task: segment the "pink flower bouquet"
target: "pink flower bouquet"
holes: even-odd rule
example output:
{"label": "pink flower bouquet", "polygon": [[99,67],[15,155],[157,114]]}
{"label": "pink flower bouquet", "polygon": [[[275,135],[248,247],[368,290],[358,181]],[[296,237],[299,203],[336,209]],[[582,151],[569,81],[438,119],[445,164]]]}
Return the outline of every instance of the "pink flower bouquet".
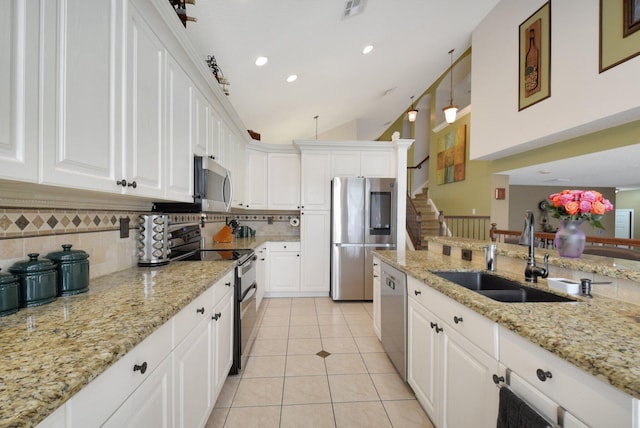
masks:
{"label": "pink flower bouquet", "polygon": [[601,193],[591,190],[563,190],[562,192],[551,194],[548,198],[549,202],[546,206],[547,211],[554,217],[563,220],[572,220],[587,221],[596,228],[605,229],[600,222],[603,214],[613,210],[613,206],[610,201],[604,198]]}

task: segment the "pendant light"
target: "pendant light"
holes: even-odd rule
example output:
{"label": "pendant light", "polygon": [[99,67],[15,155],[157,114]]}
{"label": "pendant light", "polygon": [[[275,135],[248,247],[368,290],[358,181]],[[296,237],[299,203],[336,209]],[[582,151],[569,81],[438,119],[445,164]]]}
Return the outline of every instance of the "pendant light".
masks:
{"label": "pendant light", "polygon": [[412,123],[415,122],[417,117],[418,111],[414,106],[413,100],[414,98],[414,96],[412,96],[410,97],[412,101],[411,108],[407,113],[408,120]]}
{"label": "pendant light", "polygon": [[453,104],[453,63],[452,61],[454,49],[453,49],[448,52],[450,55],[451,62],[450,69],[450,98],[449,105],[443,108],[444,113],[446,122],[450,124],[455,122],[458,109],[458,107]]}

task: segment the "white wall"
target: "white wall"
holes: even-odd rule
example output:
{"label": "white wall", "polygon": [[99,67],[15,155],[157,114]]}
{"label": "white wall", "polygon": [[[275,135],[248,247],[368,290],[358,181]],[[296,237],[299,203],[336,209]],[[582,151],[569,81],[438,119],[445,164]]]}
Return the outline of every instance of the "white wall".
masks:
{"label": "white wall", "polygon": [[473,132],[470,154],[470,159],[494,159],[599,130],[640,118],[640,86],[637,82],[640,75],[640,57],[635,57],[599,75],[599,0],[564,0],[551,2],[551,97],[518,112],[518,26],[541,6],[545,0],[502,0],[474,31],[472,37],[472,107],[471,128]]}

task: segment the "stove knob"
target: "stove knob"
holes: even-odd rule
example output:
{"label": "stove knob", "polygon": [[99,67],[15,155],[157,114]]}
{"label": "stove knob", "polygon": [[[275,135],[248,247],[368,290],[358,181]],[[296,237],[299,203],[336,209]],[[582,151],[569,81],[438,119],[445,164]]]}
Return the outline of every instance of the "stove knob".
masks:
{"label": "stove knob", "polygon": [[145,252],[143,251],[139,251],[137,254],[138,258],[143,258],[145,256]]}
{"label": "stove knob", "polygon": [[163,243],[160,241],[156,242],[154,242],[152,246],[155,249],[161,249],[163,247]]}
{"label": "stove knob", "polygon": [[161,250],[156,250],[152,252],[152,255],[155,257],[159,258],[163,255]]}
{"label": "stove knob", "polygon": [[163,231],[163,225],[157,225],[153,227],[153,231],[158,233]]}
{"label": "stove knob", "polygon": [[162,241],[163,239],[163,235],[161,233],[157,233],[153,235],[153,239],[156,241]]}
{"label": "stove knob", "polygon": [[158,224],[163,224],[164,222],[162,217],[156,217],[153,219],[153,223]]}
{"label": "stove knob", "polygon": [[137,244],[137,248],[140,249],[144,249],[145,245],[143,242],[140,242]]}

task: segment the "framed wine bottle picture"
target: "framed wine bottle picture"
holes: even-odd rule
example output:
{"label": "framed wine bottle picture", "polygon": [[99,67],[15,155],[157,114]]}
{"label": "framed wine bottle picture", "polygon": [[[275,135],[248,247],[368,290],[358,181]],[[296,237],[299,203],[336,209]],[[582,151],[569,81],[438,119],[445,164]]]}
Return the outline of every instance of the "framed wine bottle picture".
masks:
{"label": "framed wine bottle picture", "polygon": [[519,110],[522,110],[549,97],[550,93],[551,31],[551,1],[547,2],[523,22],[519,25]]}

